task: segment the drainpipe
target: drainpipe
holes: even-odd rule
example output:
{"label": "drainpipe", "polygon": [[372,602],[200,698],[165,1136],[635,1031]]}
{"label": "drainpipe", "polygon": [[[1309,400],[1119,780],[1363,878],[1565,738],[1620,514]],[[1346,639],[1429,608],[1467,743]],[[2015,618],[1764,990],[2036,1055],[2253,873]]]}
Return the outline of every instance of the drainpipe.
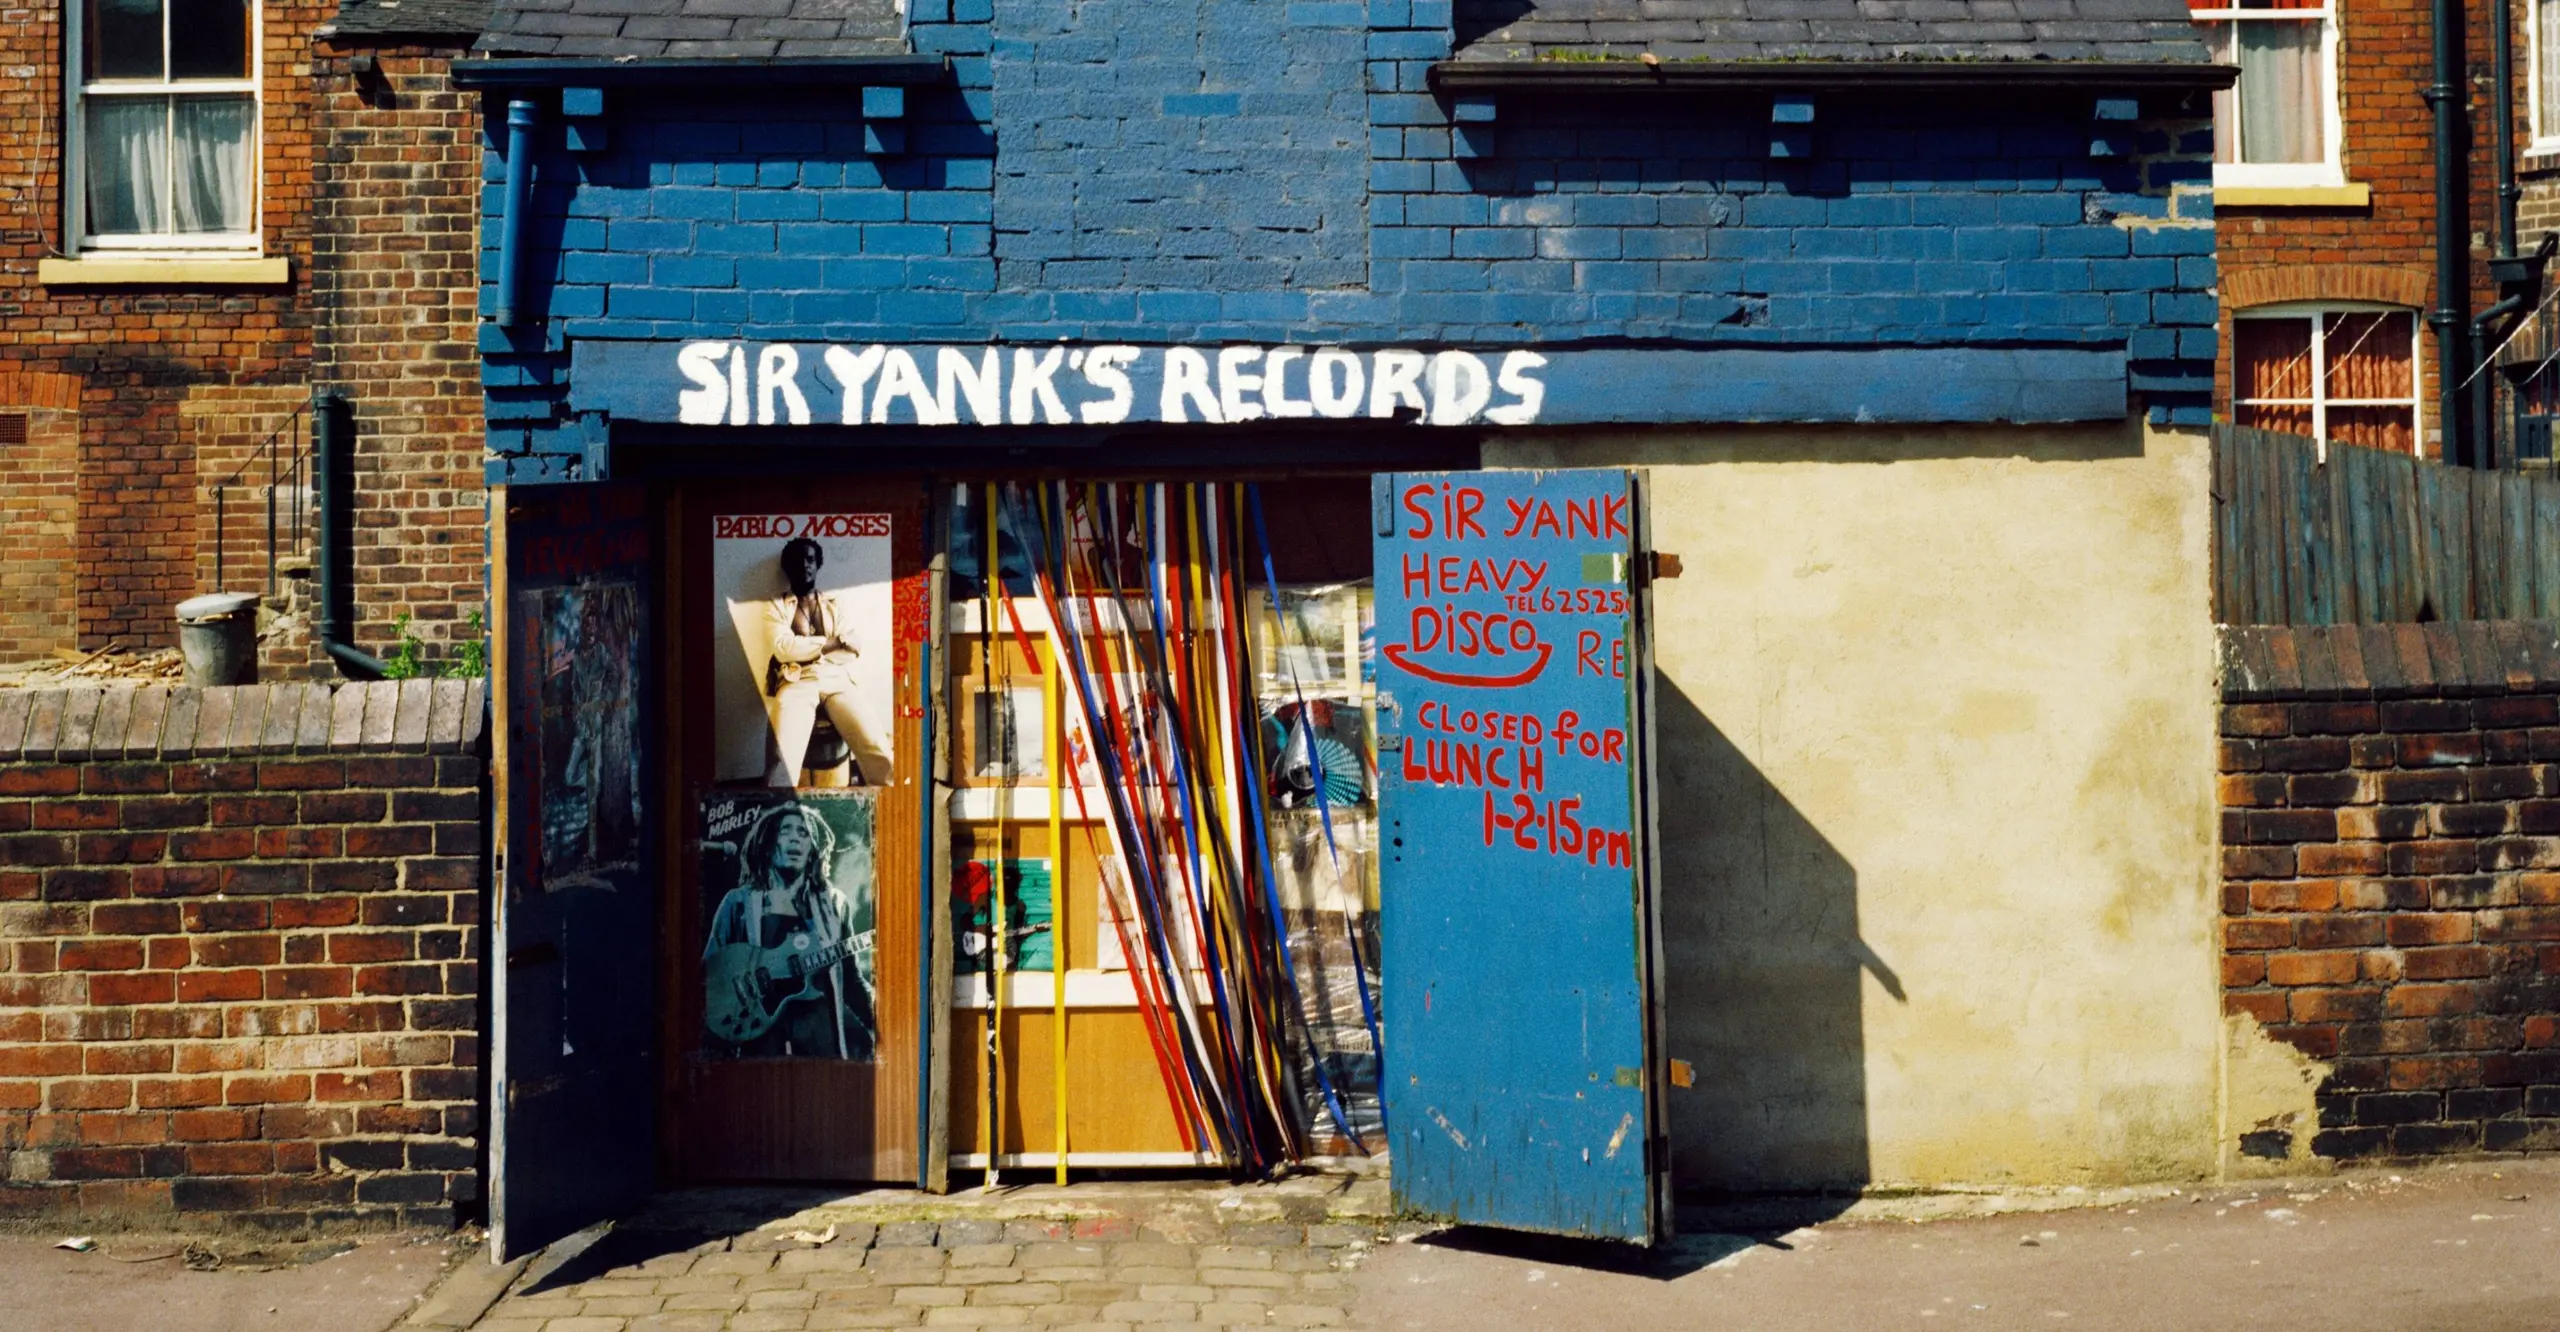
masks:
{"label": "drainpipe", "polygon": [[2516,177],[2513,147],[2514,110],[2512,88],[2511,0],[2496,0],[2493,5],[2494,161],[2496,197],[2497,248],[2489,266],[2502,297],[2472,322],[2473,347],[2484,363],[2472,372],[2472,424],[2480,443],[2477,459],[2483,467],[2497,467],[2499,432],[2495,403],[2495,370],[2485,362],[2496,343],[2498,324],[2536,299],[2535,284],[2520,283],[2516,247],[2517,204],[2522,191]]}
{"label": "drainpipe", "polygon": [[386,663],[348,643],[346,636],[354,624],[352,565],[353,529],[353,423],[350,403],[342,394],[326,389],[315,391],[312,402],[314,483],[319,503],[319,557],[317,563],[317,635],[322,647],[344,673],[359,680],[385,679]]}
{"label": "drainpipe", "polygon": [[507,113],[508,145],[505,166],[505,209],[501,225],[495,321],[501,327],[514,327],[518,321],[518,301],[522,287],[521,268],[524,219],[528,210],[532,172],[532,135],[537,123],[537,107],[531,100],[510,100]]}
{"label": "drainpipe", "polygon": [[2460,466],[2476,466],[2462,385],[2472,367],[2468,342],[2467,211],[2462,187],[2465,175],[2463,153],[2467,115],[2460,84],[2461,40],[2461,0],[2432,0],[2432,82],[2422,95],[2434,111],[2434,159],[2436,194],[2437,301],[2427,320],[2436,332],[2439,349],[2439,422],[2445,462]]}

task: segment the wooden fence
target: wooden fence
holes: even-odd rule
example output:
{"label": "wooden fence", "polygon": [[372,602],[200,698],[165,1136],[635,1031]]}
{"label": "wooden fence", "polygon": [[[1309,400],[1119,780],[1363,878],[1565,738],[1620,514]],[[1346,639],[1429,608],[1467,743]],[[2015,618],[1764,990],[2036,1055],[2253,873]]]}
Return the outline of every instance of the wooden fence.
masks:
{"label": "wooden fence", "polygon": [[2312,439],[2237,427],[2215,427],[2213,452],[2216,532],[2215,612],[2220,623],[2312,625],[2473,620],[2560,619],[2560,478],[2449,467],[2398,453],[2332,444],[2323,462]]}

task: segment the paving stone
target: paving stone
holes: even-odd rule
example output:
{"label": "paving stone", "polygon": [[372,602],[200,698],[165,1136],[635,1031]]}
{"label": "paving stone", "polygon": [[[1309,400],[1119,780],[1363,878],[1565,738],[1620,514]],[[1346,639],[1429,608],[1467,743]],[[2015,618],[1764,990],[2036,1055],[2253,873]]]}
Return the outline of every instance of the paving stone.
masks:
{"label": "paving stone", "polygon": [[1065,1296],[1070,1301],[1103,1304],[1136,1298],[1137,1287],[1133,1284],[1122,1282],[1072,1281],[1065,1285]]}
{"label": "paving stone", "polygon": [[1174,1302],[1198,1304],[1214,1301],[1218,1294],[1204,1285],[1172,1285],[1141,1285],[1139,1295],[1140,1301],[1157,1303]]}
{"label": "paving stone", "polygon": [[771,1269],[778,1255],[771,1252],[731,1252],[707,1255],[699,1259],[689,1276],[743,1276],[761,1274]]}
{"label": "paving stone", "polygon": [[1019,1250],[1017,1261],[1023,1267],[1101,1267],[1105,1261],[1105,1248],[1098,1244],[1084,1243],[1039,1242],[1024,1244]]}
{"label": "paving stone", "polygon": [[1269,1311],[1269,1322],[1280,1326],[1323,1327],[1344,1325],[1347,1320],[1344,1310],[1338,1307],[1311,1305],[1276,1306]]}
{"label": "paving stone", "polygon": [[1063,1299],[1063,1289],[1056,1283],[1022,1282],[1009,1285],[988,1285],[975,1287],[968,1292],[970,1304],[982,1306],[1014,1305],[1029,1306],[1053,1304]]}
{"label": "paving stone", "polygon": [[866,1258],[865,1269],[889,1280],[936,1280],[943,1268],[944,1251],[927,1247],[874,1248]]}
{"label": "paving stone", "polygon": [[[952,1268],[1000,1268],[1012,1266],[1016,1261],[1017,1247],[1006,1243],[975,1243],[966,1245],[950,1245],[948,1261]],[[943,1232],[947,1239],[952,1229],[946,1225]]]}
{"label": "paving stone", "polygon": [[586,1299],[581,1312],[586,1315],[603,1316],[632,1317],[659,1312],[663,1305],[663,1297],[652,1295],[620,1296]]}
{"label": "paving stone", "polygon": [[820,1330],[912,1327],[920,1322],[923,1310],[915,1306],[885,1306],[874,1308],[821,1308],[811,1313],[805,1327],[813,1332]]}
{"label": "paving stone", "polygon": [[739,1278],[735,1275],[694,1273],[683,1277],[664,1279],[657,1283],[660,1293],[668,1295],[699,1293],[735,1294],[740,1292]]}
{"label": "paving stone", "polygon": [[1296,1246],[1303,1243],[1304,1232],[1300,1226],[1278,1223],[1229,1226],[1225,1233],[1228,1244],[1255,1246]]}
{"label": "paving stone", "polygon": [[724,1313],[745,1307],[746,1294],[732,1290],[706,1290],[682,1292],[663,1297],[665,1311],[715,1311]]}
{"label": "paving stone", "polygon": [[679,1277],[686,1275],[701,1255],[691,1252],[676,1252],[653,1257],[624,1270],[637,1272],[655,1279]]}
{"label": "paving stone", "polygon": [[541,1332],[543,1320],[536,1318],[521,1318],[509,1316],[485,1318],[473,1326],[472,1332]]}
{"label": "paving stone", "polygon": [[1349,1281],[1342,1276],[1334,1274],[1312,1273],[1300,1277],[1298,1283],[1300,1289],[1312,1292],[1319,1291],[1347,1291],[1350,1287]]}
{"label": "paving stone", "polygon": [[1244,1287],[1267,1289],[1286,1289],[1295,1287],[1300,1283],[1294,1274],[1266,1270],[1204,1267],[1200,1274],[1200,1281],[1223,1288]]}
{"label": "paving stone", "polygon": [[865,1285],[822,1289],[817,1292],[817,1307],[821,1309],[878,1307],[893,1303],[897,1288],[885,1285]]}
{"label": "paving stone", "polygon": [[1071,1237],[1074,1223],[1069,1221],[1014,1220],[1004,1224],[1004,1239],[1008,1242],[1023,1244],[1062,1241]]}
{"label": "paving stone", "polygon": [[1106,1306],[1103,1312],[1105,1319],[1147,1324],[1196,1320],[1197,1305],[1140,1301],[1125,1301]]}
{"label": "paving stone", "polygon": [[1268,1247],[1213,1246],[1200,1249],[1196,1256],[1196,1264],[1203,1268],[1252,1268],[1267,1269],[1275,1266],[1275,1250]]}
{"label": "paving stone", "polygon": [[955,1249],[964,1247],[999,1244],[1005,1241],[1006,1223],[989,1220],[957,1220],[940,1223],[938,1243],[944,1247]]}
{"label": "paving stone", "polygon": [[1321,1250],[1279,1250],[1274,1253],[1274,1266],[1277,1270],[1296,1272],[1332,1271],[1336,1261],[1330,1252]]}
{"label": "paving stone", "polygon": [[1096,1321],[1054,1325],[1056,1332],[1132,1332],[1132,1325],[1124,1322]]}
{"label": "paving stone", "polygon": [[806,1310],[814,1307],[818,1293],[804,1289],[754,1291],[747,1295],[746,1307],[751,1310],[795,1309]]}
{"label": "paving stone", "polygon": [[807,1325],[808,1310],[770,1310],[766,1311],[746,1311],[731,1315],[727,1325],[730,1332],[798,1332]]}
{"label": "paving stone", "polygon": [[1097,1217],[1081,1219],[1074,1224],[1072,1232],[1075,1239],[1114,1242],[1136,1239],[1139,1229],[1135,1222],[1124,1217]]}
{"label": "paving stone", "polygon": [[621,1269],[614,1274],[585,1281],[561,1292],[584,1299],[608,1298],[655,1295],[659,1291],[654,1279],[623,1275],[630,1269]]}
{"label": "paving stone", "polygon": [[978,1285],[1015,1283],[1024,1280],[1024,1273],[1018,1268],[955,1268],[946,1272],[943,1277],[944,1283],[952,1285]]}
{"label": "paving stone", "polygon": [[827,1246],[827,1250],[846,1249],[858,1251],[869,1247],[875,1240],[879,1227],[870,1223],[841,1223],[835,1223],[838,1237]]}
{"label": "paving stone", "polygon": [[836,1245],[831,1245],[824,1248],[783,1253],[777,1256],[774,1271],[797,1274],[827,1272],[860,1271],[868,1255],[864,1248]]}
{"label": "paving stone", "polygon": [[715,1312],[662,1312],[630,1320],[625,1332],[722,1332],[726,1324],[726,1314]]}
{"label": "paving stone", "polygon": [[1109,1275],[1119,1281],[1135,1284],[1189,1284],[1198,1281],[1198,1270],[1187,1263],[1182,1265],[1134,1266],[1111,1269]]}
{"label": "paving stone", "polygon": [[625,1319],[618,1317],[597,1317],[573,1316],[552,1319],[542,1325],[544,1332],[625,1332],[627,1324]]}
{"label": "paving stone", "polygon": [[919,1306],[957,1306],[966,1302],[969,1293],[966,1289],[941,1286],[906,1286],[895,1290],[892,1300],[894,1304]]}
{"label": "paving stone", "polygon": [[1341,1247],[1374,1241],[1374,1232],[1364,1227],[1345,1225],[1326,1224],[1308,1226],[1306,1232],[1306,1244],[1316,1247]]}
{"label": "paving stone", "polygon": [[960,1308],[944,1307],[928,1310],[923,1324],[929,1327],[967,1327],[1020,1326],[1028,1323],[1028,1311],[1018,1308]]}
{"label": "paving stone", "polygon": [[582,1303],[576,1299],[554,1295],[510,1299],[502,1302],[498,1310],[501,1316],[540,1319],[555,1319],[579,1316],[583,1311]]}
{"label": "paving stone", "polygon": [[874,1244],[875,1248],[914,1246],[930,1247],[936,1243],[937,1223],[925,1221],[921,1222],[892,1222],[880,1226]]}
{"label": "paving stone", "polygon": [[1109,1264],[1121,1267],[1195,1267],[1195,1252],[1192,1246],[1167,1242],[1149,1242],[1141,1241],[1120,1244],[1112,1247],[1108,1254]]}
{"label": "paving stone", "polygon": [[1242,1325],[1261,1326],[1269,1322],[1267,1306],[1233,1302],[1213,1302],[1201,1304],[1198,1317],[1202,1323],[1224,1326]]}

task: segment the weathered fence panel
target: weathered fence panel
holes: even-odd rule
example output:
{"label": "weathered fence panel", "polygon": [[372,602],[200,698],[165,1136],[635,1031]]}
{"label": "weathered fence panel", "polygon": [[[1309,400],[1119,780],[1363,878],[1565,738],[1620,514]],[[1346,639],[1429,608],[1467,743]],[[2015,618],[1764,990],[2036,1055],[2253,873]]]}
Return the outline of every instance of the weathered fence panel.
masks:
{"label": "weathered fence panel", "polygon": [[2221,623],[2309,625],[2560,618],[2560,478],[2451,468],[2399,453],[2332,444],[2324,456],[2311,439],[2237,427],[2216,427],[2213,465],[2216,539],[2215,604]]}

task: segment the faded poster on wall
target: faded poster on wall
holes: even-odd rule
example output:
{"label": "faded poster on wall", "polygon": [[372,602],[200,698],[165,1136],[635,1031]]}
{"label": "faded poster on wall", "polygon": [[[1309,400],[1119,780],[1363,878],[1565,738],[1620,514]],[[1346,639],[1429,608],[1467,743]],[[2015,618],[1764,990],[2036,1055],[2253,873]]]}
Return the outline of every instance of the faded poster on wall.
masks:
{"label": "faded poster on wall", "polygon": [[786,793],[764,789],[712,793],[702,801],[701,880],[707,927],[702,951],[705,1051],[715,1057],[807,1057],[871,1061],[877,1048],[874,986],[876,796],[868,791]]}
{"label": "faded poster on wall", "polygon": [[534,629],[535,717],[529,736],[536,751],[519,771],[529,772],[535,784],[531,806],[539,822],[534,880],[552,891],[581,887],[628,888],[639,881],[641,795],[637,740],[641,639],[639,589],[627,581],[593,581],[520,592],[515,610]]}
{"label": "faded poster on wall", "polygon": [[895,716],[891,515],[886,513],[754,513],[715,515],[711,559],[714,594],[719,600],[713,617],[716,781],[756,781],[776,787],[879,785],[891,780]]}

